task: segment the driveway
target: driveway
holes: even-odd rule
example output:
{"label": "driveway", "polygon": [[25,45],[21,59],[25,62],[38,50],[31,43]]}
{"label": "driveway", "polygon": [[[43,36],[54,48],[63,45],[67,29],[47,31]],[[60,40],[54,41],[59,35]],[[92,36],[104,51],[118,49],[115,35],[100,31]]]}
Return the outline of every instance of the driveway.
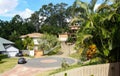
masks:
{"label": "driveway", "polygon": [[2,76],[35,76],[35,74],[45,71],[59,68],[60,66],[61,68],[61,64],[64,59],[69,65],[70,63],[70,65],[76,62],[74,59],[62,57],[50,56],[49,57],[45,57],[39,58],[29,59],[26,64],[16,65],[17,66],[12,69],[2,74]]}

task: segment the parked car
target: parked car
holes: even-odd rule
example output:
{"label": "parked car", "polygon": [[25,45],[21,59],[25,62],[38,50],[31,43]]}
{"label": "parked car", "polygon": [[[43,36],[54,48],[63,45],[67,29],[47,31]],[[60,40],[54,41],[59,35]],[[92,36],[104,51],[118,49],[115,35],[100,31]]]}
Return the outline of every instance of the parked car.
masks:
{"label": "parked car", "polygon": [[24,58],[19,58],[18,60],[18,64],[23,64],[27,63],[26,59]]}
{"label": "parked car", "polygon": [[16,57],[22,57],[24,55],[22,53],[18,53],[17,52]]}

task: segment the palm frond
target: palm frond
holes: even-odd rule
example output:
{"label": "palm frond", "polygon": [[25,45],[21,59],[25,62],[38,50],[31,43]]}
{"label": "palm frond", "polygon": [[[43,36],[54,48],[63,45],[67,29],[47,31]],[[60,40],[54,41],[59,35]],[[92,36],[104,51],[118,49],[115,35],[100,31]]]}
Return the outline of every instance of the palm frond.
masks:
{"label": "palm frond", "polygon": [[112,8],[108,5],[103,3],[103,4],[100,5],[96,10],[97,13],[99,13],[99,12],[104,10],[105,9],[111,10]]}
{"label": "palm frond", "polygon": [[81,17],[77,18],[79,17],[74,17],[70,22],[70,24],[72,24],[79,21],[83,21],[85,20]]}
{"label": "palm frond", "polygon": [[91,0],[90,5],[89,3],[89,7],[93,12],[94,10],[94,8],[96,4],[97,0]]}
{"label": "palm frond", "polygon": [[79,6],[85,10],[86,10],[87,13],[88,11],[88,4],[84,2],[77,0],[77,2],[76,2]]}

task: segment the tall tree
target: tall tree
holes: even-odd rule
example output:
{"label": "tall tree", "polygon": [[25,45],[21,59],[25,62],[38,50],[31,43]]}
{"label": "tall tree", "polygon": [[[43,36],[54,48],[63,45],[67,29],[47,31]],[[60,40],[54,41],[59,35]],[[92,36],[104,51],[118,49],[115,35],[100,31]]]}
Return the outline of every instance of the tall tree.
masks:
{"label": "tall tree", "polygon": [[65,12],[66,12],[66,8],[67,4],[63,3],[58,4],[54,5],[51,3],[47,4],[49,5],[43,5],[42,8],[39,9],[39,11],[37,11],[34,13],[32,15],[30,19],[30,20],[36,28],[37,33],[39,31],[41,26],[44,25],[56,26],[63,27],[63,28],[66,27],[67,24],[65,20],[67,18]]}

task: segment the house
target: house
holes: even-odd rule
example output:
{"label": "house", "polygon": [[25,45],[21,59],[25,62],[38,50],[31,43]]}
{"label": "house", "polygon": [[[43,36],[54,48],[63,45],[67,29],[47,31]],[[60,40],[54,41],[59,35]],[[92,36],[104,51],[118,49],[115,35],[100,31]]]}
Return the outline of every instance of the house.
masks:
{"label": "house", "polygon": [[[32,51],[31,49],[28,53],[30,56],[34,56],[36,54],[36,50],[38,50],[38,45],[39,45],[38,41],[40,38],[41,37],[44,35],[40,33],[30,33],[32,34],[28,34],[20,36],[20,37],[23,41],[26,37],[28,37],[32,38],[34,43],[34,47]],[[39,55],[42,56],[44,54]],[[23,51],[23,53],[24,53],[24,52]],[[42,53],[43,53],[43,52],[42,51]]]}
{"label": "house", "polygon": [[66,33],[64,34],[59,34],[59,36],[58,40],[62,42],[63,42],[67,41],[68,37],[68,34]]}
{"label": "house", "polygon": [[18,49],[12,45],[14,45],[14,43],[10,41],[0,37],[0,54],[7,54],[9,58],[10,57],[14,57],[18,52],[19,54],[19,49]]}
{"label": "house", "polygon": [[69,35],[68,33],[69,37],[70,39],[71,37],[73,44],[75,42],[77,37],[76,34],[79,29],[80,29],[80,25],[76,24],[77,25],[73,25],[69,26]]}
{"label": "house", "polygon": [[39,46],[38,39],[44,34],[38,33],[30,33],[32,34],[28,34],[20,36],[20,37],[23,41],[27,36],[33,39],[34,45],[34,50],[37,50],[38,48],[38,44]]}

